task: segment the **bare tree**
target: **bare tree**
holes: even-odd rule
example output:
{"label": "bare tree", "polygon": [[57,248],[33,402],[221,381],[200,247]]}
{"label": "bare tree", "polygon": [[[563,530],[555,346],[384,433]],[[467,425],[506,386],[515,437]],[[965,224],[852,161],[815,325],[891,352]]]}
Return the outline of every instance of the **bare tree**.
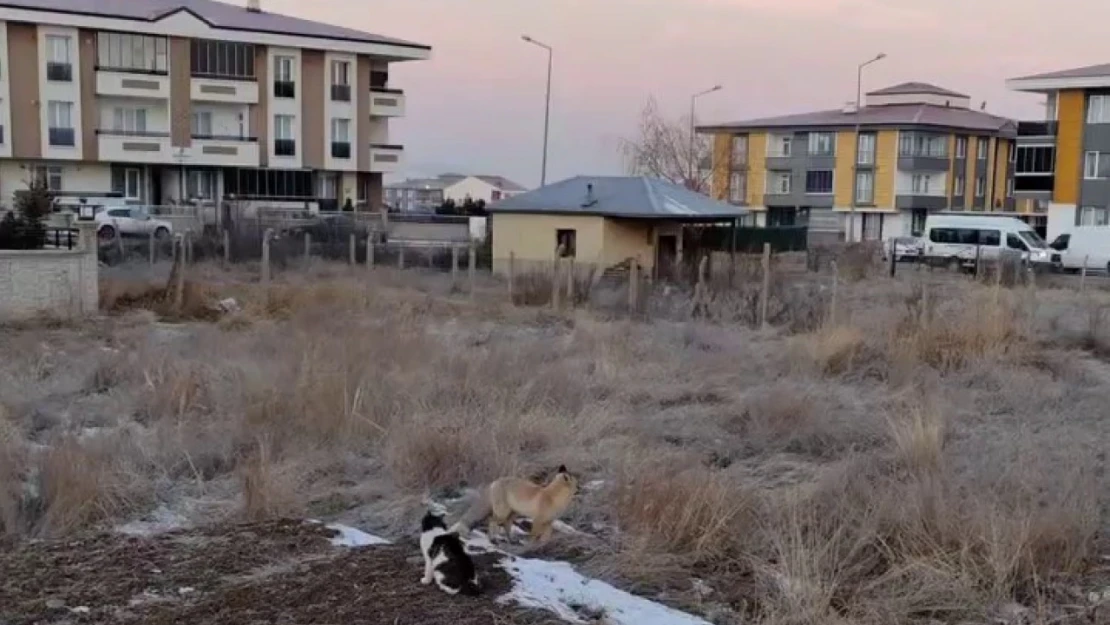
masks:
{"label": "bare tree", "polygon": [[675,119],[667,119],[659,109],[655,99],[650,97],[642,110],[636,138],[621,140],[621,149],[630,174],[651,176],[667,180],[698,192],[708,194],[710,189],[711,138],[706,135],[692,134],[692,120],[688,116]]}

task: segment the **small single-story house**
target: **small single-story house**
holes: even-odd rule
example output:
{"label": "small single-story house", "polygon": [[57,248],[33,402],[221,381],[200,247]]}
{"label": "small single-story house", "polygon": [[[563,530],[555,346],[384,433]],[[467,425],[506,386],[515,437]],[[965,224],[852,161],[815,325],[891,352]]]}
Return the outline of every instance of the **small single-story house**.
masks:
{"label": "small single-story house", "polygon": [[505,273],[509,257],[525,262],[552,261],[560,247],[564,256],[606,268],[634,259],[653,276],[656,267],[672,266],[683,259],[683,226],[693,224],[728,224],[746,215],[745,208],[722,202],[666,181],[649,177],[577,176],[491,204],[487,209],[492,219],[492,253],[495,272]]}

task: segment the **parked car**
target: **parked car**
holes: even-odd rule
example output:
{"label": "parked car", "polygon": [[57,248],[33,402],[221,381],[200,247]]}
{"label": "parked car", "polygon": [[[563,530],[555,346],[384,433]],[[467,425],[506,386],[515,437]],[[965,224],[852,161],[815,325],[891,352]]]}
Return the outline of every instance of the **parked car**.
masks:
{"label": "parked car", "polygon": [[1110,226],[1080,226],[1058,236],[1050,246],[1055,265],[1065,271],[1070,272],[1079,271],[1083,268],[1110,272]]}
{"label": "parked car", "polygon": [[[909,236],[907,237],[896,237],[892,239],[895,262],[915,262],[919,260],[923,253],[924,243],[920,238]],[[887,242],[883,247],[883,256],[884,260],[889,260],[891,251],[891,243]]]}
{"label": "parked car", "polygon": [[123,236],[148,236],[152,234],[159,239],[169,238],[173,232],[173,225],[168,221],[152,218],[145,208],[140,206],[128,207],[106,207],[95,214],[98,236],[102,239],[113,239],[117,233]]}
{"label": "parked car", "polygon": [[1019,253],[1023,260],[1039,270],[1051,269],[1051,255],[1047,244],[1028,224],[1017,218],[999,216],[936,213],[926,219],[925,234],[924,260],[931,263],[946,264],[967,268],[975,265],[977,259],[991,261],[1000,258],[1003,249]]}

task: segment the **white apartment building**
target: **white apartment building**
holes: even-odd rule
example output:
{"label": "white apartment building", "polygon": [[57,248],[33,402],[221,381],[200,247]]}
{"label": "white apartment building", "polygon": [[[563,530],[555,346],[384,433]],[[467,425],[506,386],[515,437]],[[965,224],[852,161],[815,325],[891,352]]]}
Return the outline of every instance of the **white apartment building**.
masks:
{"label": "white apartment building", "polygon": [[390,140],[389,119],[405,115],[405,93],[389,84],[391,63],[430,58],[428,46],[268,12],[254,0],[239,5],[211,0],[0,0],[0,206],[10,206],[14,195],[35,176],[43,176],[54,191],[62,195],[118,195],[143,204],[219,199],[318,200],[322,207],[350,202],[376,208],[382,205],[382,176],[404,166],[404,147]]}

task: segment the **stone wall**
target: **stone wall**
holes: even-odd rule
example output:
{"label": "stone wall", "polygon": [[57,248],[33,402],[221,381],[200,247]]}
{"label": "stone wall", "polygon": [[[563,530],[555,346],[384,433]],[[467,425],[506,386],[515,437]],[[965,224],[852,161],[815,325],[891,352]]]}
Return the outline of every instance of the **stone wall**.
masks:
{"label": "stone wall", "polygon": [[30,319],[37,316],[53,318],[69,318],[97,314],[99,304],[97,252],[94,225],[80,224],[79,246],[74,250],[49,249],[29,251],[19,250],[0,250],[0,320],[6,321]]}

